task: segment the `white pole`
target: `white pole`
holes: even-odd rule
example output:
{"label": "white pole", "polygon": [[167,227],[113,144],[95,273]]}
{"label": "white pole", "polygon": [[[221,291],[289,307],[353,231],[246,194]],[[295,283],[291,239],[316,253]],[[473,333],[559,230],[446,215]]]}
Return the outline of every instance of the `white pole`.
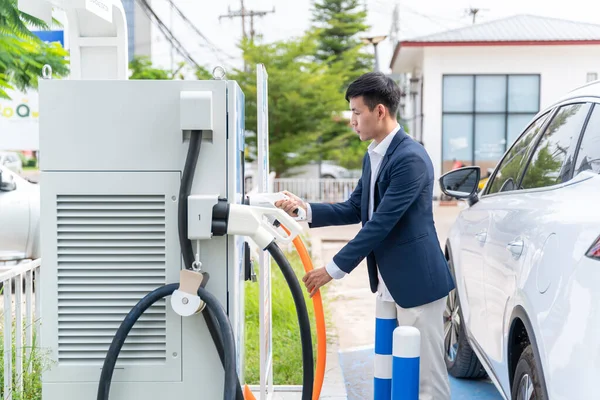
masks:
{"label": "white pole", "polygon": [[393,337],[393,356],[391,398],[393,400],[418,400],[419,396],[419,388],[420,346],[420,333],[417,328],[409,326],[399,326],[394,330]]}

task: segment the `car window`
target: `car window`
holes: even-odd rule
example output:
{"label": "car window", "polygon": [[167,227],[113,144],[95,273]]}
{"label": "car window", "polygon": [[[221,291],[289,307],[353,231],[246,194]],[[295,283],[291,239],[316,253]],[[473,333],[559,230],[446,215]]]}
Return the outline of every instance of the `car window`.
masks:
{"label": "car window", "polygon": [[545,131],[539,143],[523,177],[521,188],[528,189],[547,187],[564,182],[570,179],[573,170],[575,147],[591,105],[587,102],[562,106],[553,117]]}
{"label": "car window", "polygon": [[520,176],[525,167],[528,156],[533,148],[544,124],[548,116],[548,112],[535,121],[519,139],[518,139],[504,157],[497,169],[492,181],[486,194],[490,194],[515,190]]}
{"label": "car window", "polygon": [[595,105],[582,137],[576,162],[574,175],[584,171],[592,171],[596,173],[600,173],[600,105]]}

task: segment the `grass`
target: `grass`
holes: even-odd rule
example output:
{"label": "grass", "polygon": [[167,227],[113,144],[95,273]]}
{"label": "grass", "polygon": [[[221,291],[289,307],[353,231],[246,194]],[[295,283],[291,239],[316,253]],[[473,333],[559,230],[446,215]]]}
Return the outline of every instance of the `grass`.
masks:
{"label": "grass", "polygon": [[[294,302],[286,282],[276,263],[272,262],[272,318],[273,362],[273,383],[277,385],[302,385],[302,355],[298,321]],[[245,302],[246,314],[245,318],[246,326],[245,349],[245,381],[249,384],[258,384],[260,379],[259,320],[259,284],[260,276],[256,282],[245,282],[246,297]],[[35,346],[35,337],[30,359],[23,359],[23,394],[13,393],[13,400],[41,400],[41,374],[44,368],[48,367],[50,358]],[[286,254],[290,263],[300,280],[311,323],[314,360],[316,361],[316,332],[313,305],[301,280],[305,273],[300,259],[295,251]],[[3,398],[4,357],[2,343],[4,332],[0,332],[0,398]],[[13,339],[12,359],[13,369],[13,385],[17,384],[14,334]],[[321,288],[322,296],[327,288]],[[31,365],[31,373],[27,373],[29,365]],[[23,348],[23,358],[27,352]],[[327,319],[327,307],[325,313]]]}
{"label": "grass", "polygon": [[[298,320],[294,302],[289,288],[277,264],[272,261],[272,331],[273,353],[273,384],[278,385],[302,385],[302,354]],[[247,384],[258,384],[260,380],[260,359],[259,340],[260,336],[259,323],[259,286],[260,276],[256,282],[246,282],[245,306],[246,310],[245,361],[245,379]],[[300,279],[311,323],[313,350],[314,358],[316,362],[316,332],[313,305],[304,286]],[[299,280],[305,273],[300,258],[295,251],[286,255]],[[320,292],[323,294],[323,287]]]}
{"label": "grass", "polygon": [[[13,343],[11,352],[12,362],[12,385],[13,389],[12,396],[12,400],[42,400],[42,393],[41,374],[45,366],[48,366],[48,356],[42,353],[40,349],[36,346],[36,337],[34,336],[30,355],[27,359],[25,344],[22,349],[23,358],[18,361],[22,362],[23,370],[22,380],[23,384],[23,392],[17,391],[17,380],[18,376],[16,371],[17,361],[16,356],[15,335],[11,333]],[[5,398],[4,387],[4,360],[5,356],[3,346],[0,349],[0,398]],[[5,331],[2,331],[0,336],[3,344]]]}

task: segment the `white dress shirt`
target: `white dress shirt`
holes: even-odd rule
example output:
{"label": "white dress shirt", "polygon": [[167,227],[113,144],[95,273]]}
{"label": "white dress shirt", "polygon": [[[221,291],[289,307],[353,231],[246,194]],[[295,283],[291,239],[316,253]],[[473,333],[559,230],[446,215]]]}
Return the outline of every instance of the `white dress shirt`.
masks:
{"label": "white dress shirt", "polygon": [[[393,139],[395,133],[399,129],[399,125],[392,131],[378,144],[374,141],[368,146],[368,151],[371,167],[371,175],[369,191],[369,201],[368,220],[372,218],[374,207],[374,194],[376,179],[380,165]],[[378,270],[378,296],[382,298],[385,301],[394,301],[385,284]],[[332,260],[326,265],[326,269],[330,276],[335,279],[341,279],[347,274],[339,268]],[[307,222],[312,222],[312,212],[309,204],[307,202]]]}

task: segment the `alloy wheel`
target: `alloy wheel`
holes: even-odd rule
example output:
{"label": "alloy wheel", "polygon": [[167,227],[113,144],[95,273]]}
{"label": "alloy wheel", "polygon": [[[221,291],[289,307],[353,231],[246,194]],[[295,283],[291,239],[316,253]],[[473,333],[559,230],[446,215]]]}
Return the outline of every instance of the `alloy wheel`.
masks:
{"label": "alloy wheel", "polygon": [[529,375],[525,373],[520,380],[517,392],[517,400],[529,400],[533,399],[534,389],[533,383]]}
{"label": "alloy wheel", "polygon": [[444,312],[444,326],[445,348],[447,359],[453,362],[455,360],[458,349],[458,344],[461,320],[459,312],[460,306],[458,301],[456,288],[449,293],[447,300],[446,308]]}

